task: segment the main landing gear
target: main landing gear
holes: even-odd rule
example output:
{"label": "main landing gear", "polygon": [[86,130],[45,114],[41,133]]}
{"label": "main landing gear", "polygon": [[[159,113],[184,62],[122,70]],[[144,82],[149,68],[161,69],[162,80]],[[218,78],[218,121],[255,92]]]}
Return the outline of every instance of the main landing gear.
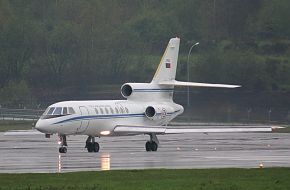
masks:
{"label": "main landing gear", "polygon": [[67,151],[67,146],[66,135],[60,135],[59,133],[59,142],[60,146],[59,149],[59,153],[66,153]]}
{"label": "main landing gear", "polygon": [[[100,148],[98,143],[96,142],[95,141],[95,137],[89,136],[88,137],[86,141],[86,146],[84,147],[88,149],[86,150],[89,152],[99,152],[99,148]],[[67,146],[66,135],[63,135],[59,134],[59,145],[60,145],[59,149],[59,153],[66,153],[67,151]]]}
{"label": "main landing gear", "polygon": [[88,137],[86,141],[86,146],[84,147],[88,149],[86,150],[89,152],[99,152],[99,148],[100,148],[98,143],[96,142],[95,141],[95,137],[89,136]]}
{"label": "main landing gear", "polygon": [[156,134],[149,134],[150,136],[150,141],[147,141],[145,145],[146,150],[147,152],[152,151],[157,151],[159,142],[157,138]]}

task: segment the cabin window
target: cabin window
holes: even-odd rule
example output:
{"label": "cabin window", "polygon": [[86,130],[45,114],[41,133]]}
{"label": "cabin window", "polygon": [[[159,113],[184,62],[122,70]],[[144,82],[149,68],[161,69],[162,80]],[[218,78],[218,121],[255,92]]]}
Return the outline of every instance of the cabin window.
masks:
{"label": "cabin window", "polygon": [[106,114],[109,114],[109,112],[106,106],[105,109]]}
{"label": "cabin window", "polygon": [[119,111],[117,108],[117,107],[115,107],[115,110],[118,115]]}
{"label": "cabin window", "polygon": [[102,108],[100,108],[101,115],[102,114],[104,114],[104,112]]}
{"label": "cabin window", "polygon": [[62,115],[67,115],[68,114],[67,109],[67,107],[64,107],[62,113]]}
{"label": "cabin window", "polygon": [[114,113],[114,111],[110,106],[110,110],[113,115]]}
{"label": "cabin window", "polygon": [[98,114],[99,114],[98,110],[99,109],[95,108],[95,113]]}
{"label": "cabin window", "polygon": [[126,114],[127,113],[129,113],[129,111],[127,107],[125,107]]}
{"label": "cabin window", "polygon": [[75,114],[75,112],[73,108],[71,107],[69,107],[68,110],[69,110],[69,114]]}
{"label": "cabin window", "polygon": [[120,112],[123,113],[124,113],[124,110],[121,106],[120,108]]}

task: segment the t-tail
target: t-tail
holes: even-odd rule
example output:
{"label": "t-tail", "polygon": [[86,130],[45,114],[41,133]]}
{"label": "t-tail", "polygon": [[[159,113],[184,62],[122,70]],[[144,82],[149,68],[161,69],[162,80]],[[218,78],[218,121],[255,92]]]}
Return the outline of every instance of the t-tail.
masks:
{"label": "t-tail", "polygon": [[180,40],[179,38],[171,38],[169,42],[164,54],[163,55],[155,74],[153,78],[152,83],[155,83],[160,85],[177,86],[182,86],[203,87],[207,87],[226,88],[233,88],[242,87],[239,85],[217,84],[203,83],[191,82],[187,82],[175,81],[178,56]]}
{"label": "t-tail", "polygon": [[128,83],[124,84],[121,88],[121,93],[125,98],[134,100],[147,101],[159,101],[163,100],[168,101],[172,101],[174,88],[176,86],[204,87],[225,88],[237,88],[242,86],[237,85],[219,84],[202,83],[192,82],[184,82],[175,80],[176,76],[176,72],[178,60],[179,47],[180,43],[180,38],[172,38],[169,42],[165,51],[162,57],[151,83]]}

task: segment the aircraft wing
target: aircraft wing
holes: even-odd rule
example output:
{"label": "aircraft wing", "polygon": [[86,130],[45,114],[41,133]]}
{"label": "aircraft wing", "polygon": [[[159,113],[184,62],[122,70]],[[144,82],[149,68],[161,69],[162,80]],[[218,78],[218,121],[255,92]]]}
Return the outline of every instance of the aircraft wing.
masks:
{"label": "aircraft wing", "polygon": [[166,132],[166,128],[162,127],[154,126],[137,126],[121,125],[117,125],[114,130],[115,133],[130,133],[145,134],[149,133],[164,134]]}
{"label": "aircraft wing", "polygon": [[189,82],[182,82],[180,81],[172,80],[170,81],[163,81],[159,82],[159,84],[164,85],[182,86],[201,87],[205,87],[222,88],[236,88],[241,87],[240,85],[236,85],[220,84],[215,84],[205,83]]}
{"label": "aircraft wing", "polygon": [[226,127],[220,128],[210,126],[214,128],[205,128],[205,126],[199,127],[195,126],[195,128],[182,127],[180,126],[176,127],[170,126],[171,127],[159,126],[161,127],[155,126],[135,126],[117,125],[114,130],[115,133],[123,133],[144,134],[152,133],[159,134],[169,134],[190,133],[227,133],[248,132],[271,132],[274,128],[270,126],[255,126],[235,127]]}

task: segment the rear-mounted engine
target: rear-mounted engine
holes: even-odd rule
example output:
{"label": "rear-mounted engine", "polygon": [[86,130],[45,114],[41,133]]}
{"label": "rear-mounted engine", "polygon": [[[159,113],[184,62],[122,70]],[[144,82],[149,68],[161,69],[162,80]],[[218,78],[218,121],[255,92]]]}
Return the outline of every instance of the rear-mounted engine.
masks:
{"label": "rear-mounted engine", "polygon": [[146,117],[152,120],[158,120],[165,119],[167,115],[172,113],[175,110],[172,107],[164,105],[157,105],[155,106],[149,106],[146,108],[145,113]]}

